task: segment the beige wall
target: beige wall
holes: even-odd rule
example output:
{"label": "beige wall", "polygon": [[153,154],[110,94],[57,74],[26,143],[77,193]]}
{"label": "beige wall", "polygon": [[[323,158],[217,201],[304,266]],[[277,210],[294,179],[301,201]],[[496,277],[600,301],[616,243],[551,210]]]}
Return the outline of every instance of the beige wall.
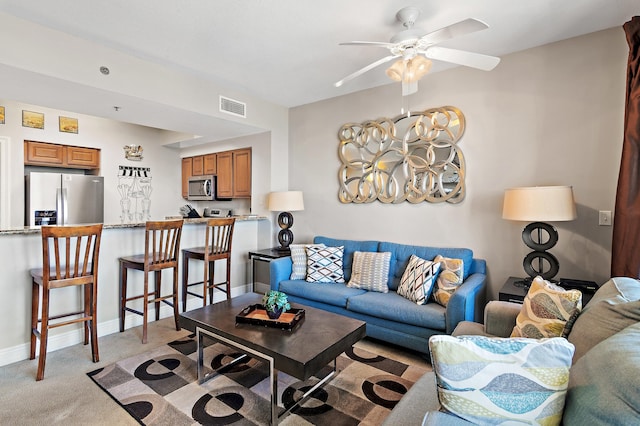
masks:
{"label": "beige wall", "polygon": [[476,256],[488,260],[490,297],[495,297],[508,276],[523,276],[522,260],[529,250],[521,241],[521,232],[526,223],[505,221],[501,217],[503,190],[510,187],[560,184],[573,185],[579,217],[574,222],[554,223],[560,234],[558,245],[551,250],[560,261],[560,277],[588,279],[601,283],[609,276],[612,227],[598,226],[598,210],[613,210],[622,138],[627,47],[622,29],[616,28],[506,56],[494,71],[484,72],[461,67],[453,70],[429,75],[420,82],[419,92],[411,98],[412,111],[447,105],[459,107],[467,118],[467,129],[460,143],[467,163],[467,196],[461,204],[386,205],[378,202],[363,205],[341,204],[338,200],[338,130],[343,123],[398,116],[401,104],[400,85],[390,85],[295,108],[290,111],[289,150],[289,188],[304,191],[306,211],[295,213],[294,233],[298,242],[308,241],[315,235],[360,239],[372,239],[433,246],[459,246],[472,248]]}

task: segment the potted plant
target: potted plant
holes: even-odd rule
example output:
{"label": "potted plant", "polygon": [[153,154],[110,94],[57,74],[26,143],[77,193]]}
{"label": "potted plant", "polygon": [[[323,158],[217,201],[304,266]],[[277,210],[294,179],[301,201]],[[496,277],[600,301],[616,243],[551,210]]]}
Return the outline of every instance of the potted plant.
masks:
{"label": "potted plant", "polygon": [[286,294],[279,291],[271,290],[263,295],[262,302],[264,307],[270,319],[276,319],[280,317],[281,313],[290,309],[291,307],[288,301]]}

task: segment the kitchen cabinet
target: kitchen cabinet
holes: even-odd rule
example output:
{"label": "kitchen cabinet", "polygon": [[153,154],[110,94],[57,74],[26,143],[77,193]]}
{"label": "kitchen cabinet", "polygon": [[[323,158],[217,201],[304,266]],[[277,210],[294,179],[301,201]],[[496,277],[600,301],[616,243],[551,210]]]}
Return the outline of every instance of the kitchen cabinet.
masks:
{"label": "kitchen cabinet", "polygon": [[241,149],[208,154],[199,156],[182,158],[182,190],[183,198],[187,198],[188,192],[188,181],[191,176],[212,175],[217,175],[217,197],[222,198],[251,198],[251,147]]}
{"label": "kitchen cabinet", "polygon": [[251,198],[251,148],[242,149],[233,151],[233,198]]}
{"label": "kitchen cabinet", "polygon": [[193,158],[192,165],[192,176],[201,176],[203,175],[204,165],[204,157],[202,156],[198,156],[194,157],[191,158]]}
{"label": "kitchen cabinet", "polygon": [[204,155],[204,170],[203,174],[206,175],[213,175],[217,174],[217,160],[215,152],[214,154],[210,154]]}
{"label": "kitchen cabinet", "polygon": [[192,175],[193,157],[188,157],[186,158],[182,158],[182,197],[187,200],[188,194],[188,185],[189,179]]}
{"label": "kitchen cabinet", "polygon": [[24,140],[24,164],[30,166],[42,166],[85,169],[91,170],[100,168],[100,150],[98,149],[72,146],[42,142]]}
{"label": "kitchen cabinet", "polygon": [[217,197],[224,198],[233,198],[233,156],[231,151],[217,153]]}
{"label": "kitchen cabinet", "polygon": [[99,168],[100,160],[100,151],[96,149],[69,146],[65,146],[66,156],[66,162],[67,166],[86,168],[90,169]]}

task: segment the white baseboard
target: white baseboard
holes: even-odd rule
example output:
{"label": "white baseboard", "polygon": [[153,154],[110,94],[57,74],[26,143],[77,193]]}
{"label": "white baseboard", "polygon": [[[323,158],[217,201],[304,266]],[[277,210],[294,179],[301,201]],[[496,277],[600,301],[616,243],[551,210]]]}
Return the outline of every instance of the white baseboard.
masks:
{"label": "white baseboard", "polygon": [[[84,337],[83,328],[78,328],[67,332],[49,336],[47,346],[47,353],[74,345],[84,342]],[[0,366],[3,366],[28,359],[30,350],[30,343],[28,342],[16,346],[3,349],[0,349]],[[119,332],[119,319],[112,319],[98,324],[98,337],[100,337]],[[136,327],[142,325],[142,317],[138,315],[125,315],[125,329]],[[202,300],[191,296],[187,302],[187,310],[190,310],[202,307]],[[160,312],[160,319],[173,316],[173,309],[163,303]],[[234,287],[232,290],[232,298],[250,291],[250,284],[243,287]],[[224,295],[219,292],[214,293],[214,302],[218,302],[225,299]],[[155,316],[152,304],[149,311],[149,320],[154,321]],[[39,343],[36,350],[36,356],[38,356],[39,350]]]}

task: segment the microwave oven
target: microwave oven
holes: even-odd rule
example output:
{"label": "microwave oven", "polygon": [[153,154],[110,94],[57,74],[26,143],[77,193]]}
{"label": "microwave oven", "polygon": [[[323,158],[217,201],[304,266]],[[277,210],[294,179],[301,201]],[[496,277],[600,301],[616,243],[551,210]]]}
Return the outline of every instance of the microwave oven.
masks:
{"label": "microwave oven", "polygon": [[215,176],[211,175],[207,175],[203,176],[194,176],[189,178],[188,185],[188,193],[187,200],[200,201],[215,200],[216,184]]}

